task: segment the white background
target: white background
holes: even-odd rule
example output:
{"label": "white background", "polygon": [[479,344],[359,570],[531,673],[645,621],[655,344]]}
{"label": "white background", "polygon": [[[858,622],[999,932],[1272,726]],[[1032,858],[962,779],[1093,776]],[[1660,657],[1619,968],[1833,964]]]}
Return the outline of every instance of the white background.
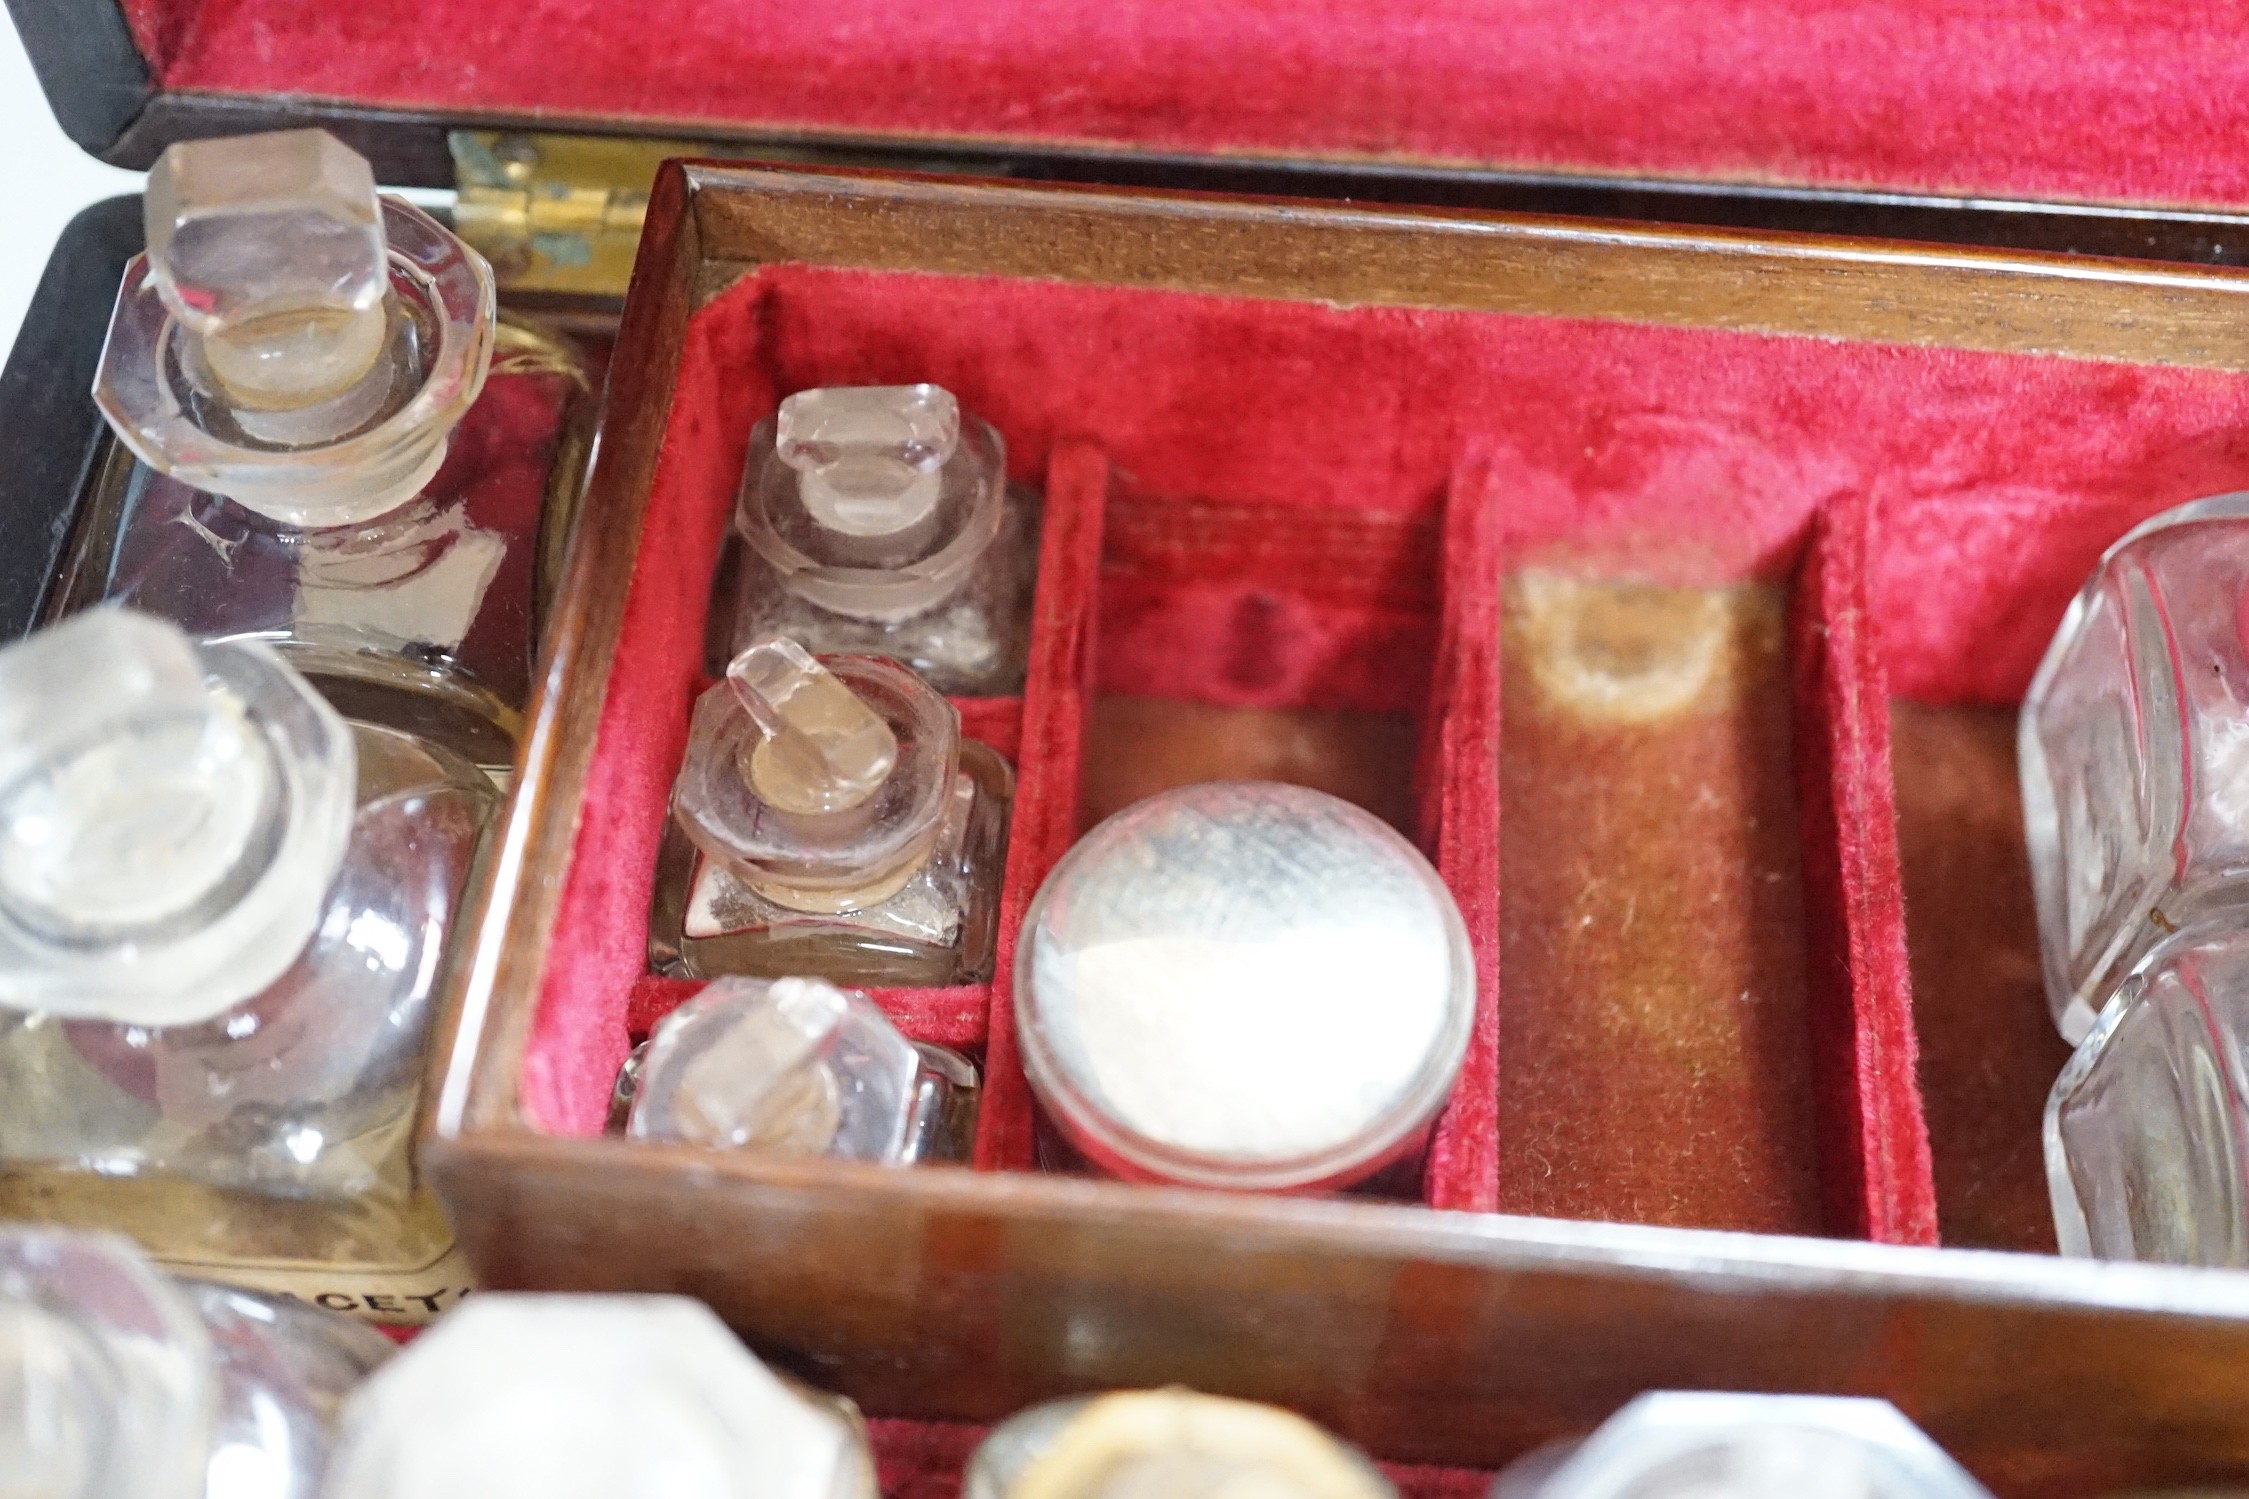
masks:
{"label": "white background", "polygon": [[104,166],[67,139],[56,124],[12,25],[0,20],[0,199],[7,207],[0,219],[0,364],[4,362],[49,255],[64,226],[83,206],[107,197],[138,190],[141,175]]}

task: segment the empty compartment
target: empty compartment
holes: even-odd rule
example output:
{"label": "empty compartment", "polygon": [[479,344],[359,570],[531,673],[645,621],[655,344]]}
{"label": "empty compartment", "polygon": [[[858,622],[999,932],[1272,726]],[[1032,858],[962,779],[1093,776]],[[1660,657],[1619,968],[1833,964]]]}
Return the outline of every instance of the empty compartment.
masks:
{"label": "empty compartment", "polygon": [[1890,703],[1905,924],[1942,1243],[1972,1247],[2051,1251],[2056,1245],[2040,1138],[2046,1097],[2069,1056],[2044,994],[2016,756],[2017,711],[2067,606],[2106,548],[2146,517],[2190,500],[2249,487],[2249,375],[2217,371],[2015,359],[2004,397],[1990,397],[1994,421],[1906,459],[1888,478],[1875,511],[1871,601]]}
{"label": "empty compartment", "polygon": [[1929,1127],[1940,1228],[1944,1242],[1964,1246],[2053,1252],[2056,1244],[2040,1131],[2045,1099],[2071,1052],[2055,1027],[2044,990],[2016,764],[2016,712],[2012,707],[1897,701],[1891,709],[1897,812],[1922,1090]]}
{"label": "empty compartment", "polygon": [[1500,1131],[1502,1208],[1531,1214],[1782,1232],[1824,1231],[1807,975],[1801,839],[1792,759],[1787,587],[1773,582],[1680,586],[1528,567],[1508,578],[1502,635]]}
{"label": "empty compartment", "polygon": [[1436,628],[1438,539],[1434,517],[1347,510],[1308,511],[1129,494],[1110,506],[1103,555],[1095,700],[1083,774],[1081,820],[1088,825],[1155,791],[1206,780],[1273,779],[1314,787],[1364,806],[1411,836],[1414,829],[1418,720],[1427,705]]}

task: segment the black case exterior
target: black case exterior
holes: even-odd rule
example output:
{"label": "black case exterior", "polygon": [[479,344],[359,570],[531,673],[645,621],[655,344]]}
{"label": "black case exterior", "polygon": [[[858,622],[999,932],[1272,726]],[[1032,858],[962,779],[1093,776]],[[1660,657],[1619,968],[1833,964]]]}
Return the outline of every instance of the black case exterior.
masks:
{"label": "black case exterior", "polygon": [[125,263],[142,248],[141,199],[117,196],[83,210],[65,229],[44,271],[0,378],[0,642],[17,638],[36,622],[47,587],[68,541],[79,500],[106,445],[106,427],[91,398],[91,385]]}

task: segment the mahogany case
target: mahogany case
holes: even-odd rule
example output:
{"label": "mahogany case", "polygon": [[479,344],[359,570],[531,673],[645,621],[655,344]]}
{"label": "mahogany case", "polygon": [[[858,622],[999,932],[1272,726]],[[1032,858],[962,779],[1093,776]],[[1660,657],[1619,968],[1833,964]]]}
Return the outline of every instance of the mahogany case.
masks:
{"label": "mahogany case", "polygon": [[[1537,1442],[1586,1428],[1649,1386],[1816,1390],[1888,1396],[2003,1492],[2095,1492],[2249,1473],[2249,1291],[2238,1277],[1987,1251],[2038,1247],[2036,1076],[2057,1064],[2028,987],[2005,711],[2098,547],[2141,515],[2249,476],[2249,277],[2228,271],[1732,232],[687,162],[662,170],[613,362],[597,461],[549,638],[518,781],[451,993],[459,1022],[430,1099],[426,1160],[489,1287],[683,1291],[707,1299],[759,1349],[868,1407],[894,1463],[959,1446],[936,1422],[987,1422],[1053,1393],[1166,1380],[1296,1405],[1395,1462],[1445,1465],[1408,1486],[1453,1493]],[[895,1170],[655,1147],[600,1136],[602,1091],[628,1046],[685,991],[646,974],[646,889],[699,660],[710,579],[750,423],[791,388],[938,378],[996,423],[1049,506],[1030,683],[1022,699],[963,705],[1020,775],[995,985],[879,995],[908,1033],[978,1052],[991,1080],[977,1167]],[[1040,1173],[1008,1026],[1007,971],[1023,904],[1092,801],[1243,769],[1330,784],[1415,831],[1460,899],[1478,947],[1484,1016],[1416,1202],[1219,1196]],[[1589,708],[1569,671],[1605,660],[1649,692]]]}

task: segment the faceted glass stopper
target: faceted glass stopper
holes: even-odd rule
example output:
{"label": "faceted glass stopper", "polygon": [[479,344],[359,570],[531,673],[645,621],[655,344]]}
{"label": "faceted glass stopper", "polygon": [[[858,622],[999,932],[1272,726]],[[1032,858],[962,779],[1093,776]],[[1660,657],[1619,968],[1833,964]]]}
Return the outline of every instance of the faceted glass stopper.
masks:
{"label": "faceted glass stopper", "polygon": [[628,1130],[631,1136],[725,1148],[749,1147],[794,1155],[822,1155],[896,1163],[904,1157],[913,1121],[920,1056],[866,996],[816,979],[788,978],[777,980],[721,979],[664,1020],[642,1064]]}
{"label": "faceted glass stopper", "polygon": [[741,768],[751,788],[763,802],[783,812],[819,816],[849,810],[867,801],[886,782],[897,762],[898,742],[889,725],[841,681],[792,640],[776,639],[752,645],[728,666],[729,685],[760,731]]}
{"label": "faceted glass stopper", "polygon": [[[1984,1488],[1893,1406],[1878,1400],[1836,1397],[1664,1392],[1637,1398],[1559,1462],[1537,1453],[1499,1479],[1493,1499],[1752,1499],[1990,1499]],[[1551,1467],[1541,1479],[1533,1471]]]}
{"label": "faceted glass stopper", "polygon": [[963,1499],[1394,1499],[1395,1489],[1363,1456],[1301,1417],[1277,1407],[1165,1388],[1054,1402],[1026,1412],[995,1429],[970,1462]]}
{"label": "faceted glass stopper", "polygon": [[373,367],[387,336],[388,251],[370,164],[323,130],[309,129],[174,144],[150,173],[145,203],[149,264],[160,295],[182,325],[200,337],[202,357],[224,392],[252,409],[287,410],[326,400],[360,380]]}
{"label": "faceted glass stopper", "polygon": [[202,1499],[218,1389],[204,1328],[178,1290],[122,1240],[27,1227],[0,1230],[0,1493],[61,1499]]}
{"label": "faceted glass stopper", "polygon": [[128,1024],[177,1024],[210,1017],[273,982],[309,940],[348,841],[355,797],[355,755],[350,734],[332,708],[263,645],[247,642],[196,645],[173,625],[127,611],[102,608],[82,614],[0,651],[0,918],[0,1004]]}
{"label": "faceted glass stopper", "polygon": [[780,1499],[874,1499],[872,1460],[850,1406],[797,1391],[765,1368],[704,1305],[684,1297],[484,1294],[448,1314],[360,1387],[346,1404],[322,1499]]}
{"label": "faceted glass stopper", "polygon": [[100,610],[36,635],[0,659],[0,906],[30,929],[63,941],[118,940],[165,928],[192,916],[255,855],[276,814],[276,769],[237,705],[209,693],[195,649],[183,635],[143,616]]}
{"label": "faceted glass stopper", "polygon": [[694,844],[761,896],[800,911],[831,913],[863,909],[895,895],[926,862],[938,838],[958,774],[959,714],[952,704],[900,664],[876,657],[834,656],[815,659],[788,639],[762,641],[734,660],[728,680],[706,690],[696,701],[685,759],[672,793],[673,814]]}
{"label": "faceted glass stopper", "polygon": [[780,404],[775,433],[777,455],[798,474],[799,497],[817,522],[830,530],[858,537],[887,536],[921,523],[936,508],[942,493],[941,473],[960,442],[961,414],[955,396],[941,387],[927,383],[912,386],[823,388],[793,394]]}

